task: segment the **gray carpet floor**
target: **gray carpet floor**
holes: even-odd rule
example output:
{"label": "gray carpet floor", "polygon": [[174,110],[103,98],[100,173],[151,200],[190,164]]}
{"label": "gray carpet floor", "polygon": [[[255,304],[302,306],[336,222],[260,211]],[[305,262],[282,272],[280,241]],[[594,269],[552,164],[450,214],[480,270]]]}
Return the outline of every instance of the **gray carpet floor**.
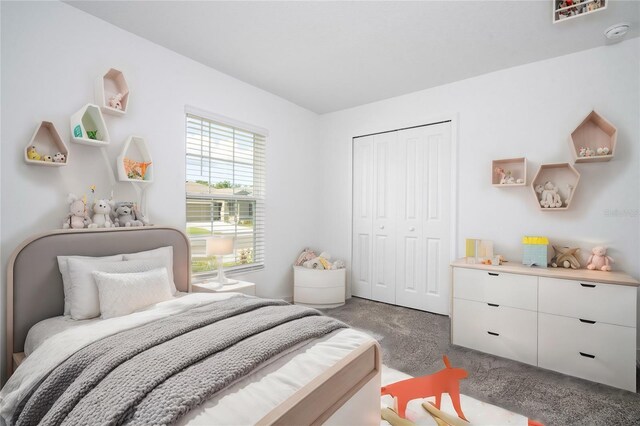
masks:
{"label": "gray carpet floor", "polygon": [[352,297],[344,306],[324,311],[327,315],[340,319],[354,328],[367,332],[379,341],[383,350],[383,364],[414,376],[419,376],[433,373],[444,368],[441,355],[446,354],[454,367],[461,367],[468,371],[469,377],[461,382],[461,392],[476,399],[494,404],[542,422],[546,425],[640,425],[640,394],[622,390],[557,373],[450,344],[450,321],[448,317]]}

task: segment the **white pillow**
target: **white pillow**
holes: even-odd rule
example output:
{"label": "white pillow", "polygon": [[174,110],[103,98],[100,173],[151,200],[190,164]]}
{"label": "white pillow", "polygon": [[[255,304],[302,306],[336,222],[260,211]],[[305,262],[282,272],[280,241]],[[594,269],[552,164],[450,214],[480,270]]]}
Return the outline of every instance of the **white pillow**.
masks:
{"label": "white pillow", "polygon": [[59,270],[62,276],[63,281],[64,299],[64,311],[63,315],[70,315],[70,305],[69,301],[71,296],[71,280],[68,271],[68,264],[67,260],[71,258],[76,259],[88,259],[98,261],[107,261],[111,262],[124,260],[122,254],[117,255],[101,257],[79,256],[57,256]]}
{"label": "white pillow", "polygon": [[172,298],[168,273],[166,268],[161,268],[144,272],[126,273],[93,272],[93,276],[96,282],[99,294],[99,299],[101,318],[106,319],[130,314],[137,310]]}
{"label": "white pillow", "polygon": [[160,258],[154,259],[145,259],[129,261],[112,262],[96,261],[77,259],[68,259],[69,273],[71,280],[70,314],[73,319],[77,320],[93,318],[100,315],[99,297],[97,287],[92,272],[96,271],[118,273],[142,272],[164,267],[164,263]]}
{"label": "white pillow", "polygon": [[128,254],[123,254],[123,258],[125,261],[134,260],[154,258],[162,258],[169,277],[172,295],[174,295],[177,291],[174,280],[173,269],[173,246],[167,246],[156,249],[134,253]]}

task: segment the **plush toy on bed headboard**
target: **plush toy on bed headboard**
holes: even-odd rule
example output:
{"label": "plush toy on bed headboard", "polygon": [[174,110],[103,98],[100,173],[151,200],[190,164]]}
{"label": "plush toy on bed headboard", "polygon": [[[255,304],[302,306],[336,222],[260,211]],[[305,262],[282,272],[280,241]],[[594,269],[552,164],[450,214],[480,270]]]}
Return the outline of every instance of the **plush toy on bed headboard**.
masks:
{"label": "plush toy on bed headboard", "polygon": [[69,208],[69,212],[63,224],[63,229],[81,229],[86,227],[91,224],[91,220],[87,214],[85,202],[74,194],[69,194],[67,200],[70,204]]}

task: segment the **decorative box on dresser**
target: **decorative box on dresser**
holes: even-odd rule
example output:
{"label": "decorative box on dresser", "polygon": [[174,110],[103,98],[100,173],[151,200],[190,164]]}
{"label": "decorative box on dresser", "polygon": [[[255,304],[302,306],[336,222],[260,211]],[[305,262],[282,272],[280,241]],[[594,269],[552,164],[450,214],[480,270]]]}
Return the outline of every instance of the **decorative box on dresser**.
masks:
{"label": "decorative box on dresser", "polygon": [[623,273],[550,268],[540,268],[508,263],[501,266],[467,264],[463,259],[452,263],[452,343],[570,375],[632,391],[636,391],[636,330],[638,281]]}

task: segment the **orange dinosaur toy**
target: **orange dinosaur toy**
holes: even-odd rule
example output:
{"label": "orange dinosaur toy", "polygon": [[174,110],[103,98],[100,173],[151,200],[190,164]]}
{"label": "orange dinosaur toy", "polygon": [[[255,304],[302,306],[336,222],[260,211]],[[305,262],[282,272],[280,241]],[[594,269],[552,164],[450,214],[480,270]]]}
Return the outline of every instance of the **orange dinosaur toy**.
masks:
{"label": "orange dinosaur toy", "polygon": [[449,360],[445,354],[443,360],[446,368],[434,374],[421,377],[403,380],[381,388],[381,395],[390,395],[397,398],[397,411],[400,417],[404,418],[407,405],[413,399],[435,396],[435,407],[440,409],[442,393],[449,393],[453,406],[456,412],[461,419],[468,421],[465,417],[460,404],[459,380],[468,377],[468,373],[464,369],[451,367]]}

